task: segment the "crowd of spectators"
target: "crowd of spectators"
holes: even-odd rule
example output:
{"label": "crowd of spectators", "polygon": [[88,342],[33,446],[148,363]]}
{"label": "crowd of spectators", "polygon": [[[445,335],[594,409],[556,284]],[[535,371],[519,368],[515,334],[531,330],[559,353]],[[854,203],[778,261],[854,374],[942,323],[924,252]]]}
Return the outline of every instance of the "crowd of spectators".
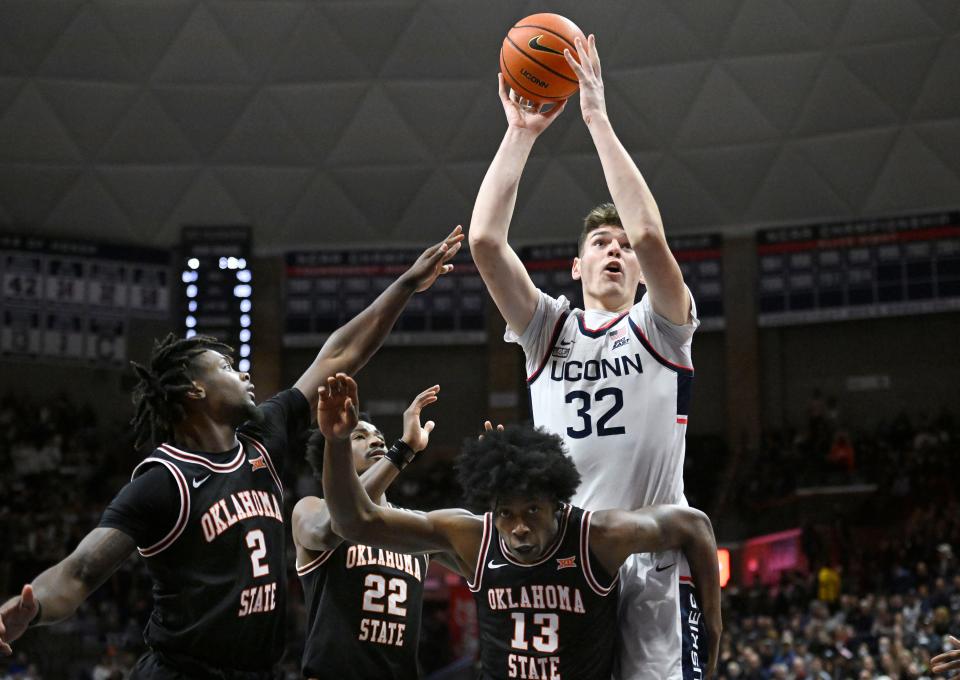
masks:
{"label": "crowd of spectators", "polygon": [[853,542],[848,556],[805,573],[787,572],[774,587],[757,584],[747,588],[732,588],[724,593],[724,626],[719,677],[731,680],[831,680],[839,678],[904,680],[931,677],[928,668],[929,659],[950,647],[945,642],[946,634],[960,630],[960,567],[952,546],[960,544],[960,505],[938,501],[915,510],[899,527],[890,527],[884,541],[871,541],[870,532],[851,531]]}

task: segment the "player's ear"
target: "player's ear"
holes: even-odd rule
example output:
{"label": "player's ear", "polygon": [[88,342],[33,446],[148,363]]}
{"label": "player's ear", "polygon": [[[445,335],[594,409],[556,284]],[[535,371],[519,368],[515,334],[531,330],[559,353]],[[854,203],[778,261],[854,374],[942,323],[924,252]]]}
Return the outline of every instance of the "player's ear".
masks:
{"label": "player's ear", "polygon": [[204,387],[195,381],[191,381],[191,386],[185,394],[188,399],[199,401],[205,399],[206,396]]}
{"label": "player's ear", "polygon": [[571,268],[571,275],[574,280],[581,280],[580,263],[580,258],[576,256],[573,260]]}

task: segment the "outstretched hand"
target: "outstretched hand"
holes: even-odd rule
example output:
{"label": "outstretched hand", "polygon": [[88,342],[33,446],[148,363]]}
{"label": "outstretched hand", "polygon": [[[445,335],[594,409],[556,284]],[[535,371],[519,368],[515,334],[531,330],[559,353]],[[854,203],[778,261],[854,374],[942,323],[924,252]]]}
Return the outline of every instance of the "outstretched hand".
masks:
{"label": "outstretched hand", "polygon": [[[484,432],[479,435],[478,439],[483,440],[485,433],[494,431],[494,426],[490,420],[486,420],[484,423]],[[496,429],[499,433],[504,431],[504,426],[501,424],[496,425]]]}
{"label": "outstretched hand", "polygon": [[933,657],[930,661],[930,670],[934,673],[941,674],[960,669],[960,639],[950,635],[948,639],[955,649],[945,652]]}
{"label": "outstretched hand", "polygon": [[596,46],[595,36],[592,34],[588,37],[586,45],[579,37],[574,40],[578,59],[574,58],[569,49],[564,50],[565,59],[579,80],[579,86],[581,110],[584,121],[589,125],[593,121],[607,115],[601,66]]}
{"label": "outstretched hand", "polygon": [[403,413],[403,429],[402,440],[416,453],[423,451],[428,445],[430,434],[435,426],[435,422],[431,420],[422,425],[420,420],[421,412],[424,407],[437,401],[437,395],[440,389],[440,385],[435,385],[420,393]]}
{"label": "outstretched hand", "polygon": [[359,422],[359,402],[356,382],[348,375],[342,372],[326,379],[326,384],[319,388],[319,399],[317,409],[317,418],[318,428],[325,438],[329,440],[343,440],[348,438]]}
{"label": "outstretched hand", "polygon": [[416,284],[416,292],[426,291],[440,276],[448,273],[453,270],[454,265],[448,264],[461,248],[464,237],[462,228],[459,224],[444,240],[426,249],[414,263],[406,273]]}
{"label": "outstretched hand", "polygon": [[39,605],[34,595],[32,586],[28,584],[23,586],[21,594],[8,600],[0,608],[0,655],[12,655],[12,650],[10,644],[24,633],[33,619],[38,615]]}
{"label": "outstretched hand", "polygon": [[565,108],[567,99],[555,105],[548,111],[542,112],[542,106],[519,97],[508,88],[501,73],[498,74],[499,94],[505,113],[509,127],[526,130],[538,135],[548,128],[553,121]]}

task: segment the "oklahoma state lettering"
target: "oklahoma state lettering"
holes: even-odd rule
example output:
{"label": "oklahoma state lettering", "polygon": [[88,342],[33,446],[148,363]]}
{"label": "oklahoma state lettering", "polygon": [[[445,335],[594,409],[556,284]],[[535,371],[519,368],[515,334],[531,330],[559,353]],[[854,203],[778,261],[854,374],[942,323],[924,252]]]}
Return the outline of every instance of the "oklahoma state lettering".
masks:
{"label": "oklahoma state lettering", "polygon": [[233,493],[213,503],[201,517],[201,524],[204,537],[208,544],[240,520],[259,516],[272,518],[283,523],[280,503],[274,494],[263,491],[253,490],[246,490]]}
{"label": "oklahoma state lettering", "polygon": [[362,545],[353,545],[348,548],[346,555],[346,568],[351,569],[356,567],[373,566],[381,566],[393,568],[407,573],[422,582],[422,572],[419,561],[408,554],[403,554]]}
{"label": "oklahoma state lettering", "polygon": [[579,588],[560,585],[533,585],[516,588],[490,588],[487,593],[488,604],[491,610],[530,609],[541,609],[556,610],[581,614],[585,613],[583,599]]}

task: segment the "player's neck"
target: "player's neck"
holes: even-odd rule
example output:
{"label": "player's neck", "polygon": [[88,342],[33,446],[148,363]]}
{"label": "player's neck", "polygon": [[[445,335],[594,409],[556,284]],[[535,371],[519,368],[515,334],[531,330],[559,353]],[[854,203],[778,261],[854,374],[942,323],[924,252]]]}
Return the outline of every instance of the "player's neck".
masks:
{"label": "player's neck", "polygon": [[633,302],[632,298],[603,298],[590,295],[585,289],[583,292],[585,311],[593,311],[616,314],[619,314],[629,310],[632,306]]}
{"label": "player's neck", "polygon": [[216,422],[200,414],[193,414],[176,426],[174,430],[174,444],[191,450],[215,453],[227,451],[237,446],[236,427],[231,424]]}

